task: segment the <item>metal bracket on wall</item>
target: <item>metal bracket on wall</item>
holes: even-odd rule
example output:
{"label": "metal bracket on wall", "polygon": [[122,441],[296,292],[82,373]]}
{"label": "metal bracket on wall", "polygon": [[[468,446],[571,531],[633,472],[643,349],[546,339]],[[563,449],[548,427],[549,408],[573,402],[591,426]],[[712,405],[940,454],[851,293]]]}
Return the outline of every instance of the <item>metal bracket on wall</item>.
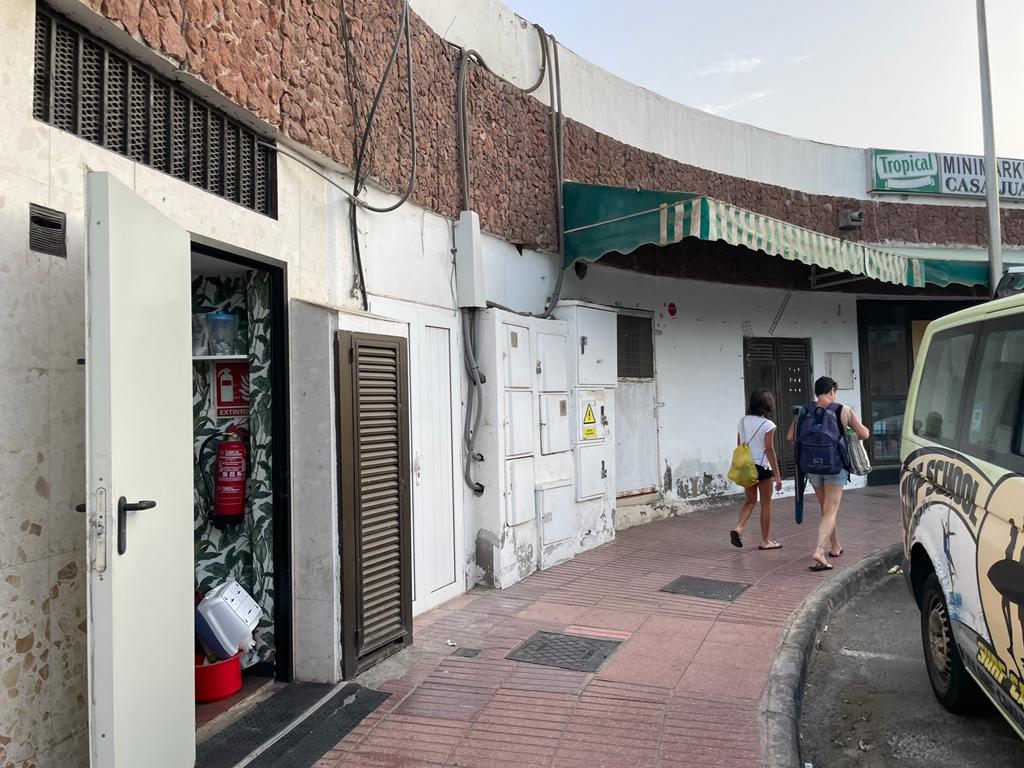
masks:
{"label": "metal bracket on wall", "polygon": [[787,306],[791,299],[792,295],[791,291],[788,290],[772,322],[768,331],[769,336],[773,335],[782,317]]}
{"label": "metal bracket on wall", "polygon": [[865,275],[844,277],[838,272],[831,270],[819,273],[817,266],[812,265],[809,279],[812,290],[824,289],[862,281],[868,279]]}

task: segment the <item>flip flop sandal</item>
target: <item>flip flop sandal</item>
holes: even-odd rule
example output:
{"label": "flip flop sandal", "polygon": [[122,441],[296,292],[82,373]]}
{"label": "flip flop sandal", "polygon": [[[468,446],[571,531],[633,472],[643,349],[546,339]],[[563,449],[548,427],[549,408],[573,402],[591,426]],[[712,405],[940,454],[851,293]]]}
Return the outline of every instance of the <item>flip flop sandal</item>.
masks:
{"label": "flip flop sandal", "polygon": [[769,546],[763,546],[759,545],[758,549],[763,550],[770,550],[781,549],[782,547],[781,543],[776,542]]}
{"label": "flip flop sandal", "polygon": [[829,557],[835,558],[840,556],[841,555],[842,555],[844,550],[841,548],[838,552],[834,553],[830,551],[828,553]]}
{"label": "flip flop sandal", "polygon": [[833,566],[829,564],[816,563],[808,568],[811,571],[818,572],[832,570]]}
{"label": "flip flop sandal", "polygon": [[743,544],[739,534],[734,530],[730,530],[730,540],[733,546],[741,548],[743,547]]}

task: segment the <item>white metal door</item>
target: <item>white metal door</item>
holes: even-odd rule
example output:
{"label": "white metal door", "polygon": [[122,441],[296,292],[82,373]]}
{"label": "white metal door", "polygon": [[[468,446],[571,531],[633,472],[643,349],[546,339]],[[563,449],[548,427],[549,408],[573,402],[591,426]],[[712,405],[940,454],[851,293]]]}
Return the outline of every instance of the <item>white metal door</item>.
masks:
{"label": "white metal door", "polygon": [[107,173],[87,174],[87,394],[89,714],[92,765],[98,768],[155,765],[169,768],[193,766],[195,751],[193,648],[193,561],[191,357],[189,236]]}
{"label": "white metal door", "polygon": [[373,311],[409,324],[411,463],[413,474],[413,616],[418,615],[466,591],[463,567],[464,535],[461,476],[461,396],[459,390],[460,351],[458,347],[458,315],[453,312],[380,299],[371,299]]}
{"label": "white metal door", "polygon": [[657,487],[658,461],[658,432],[656,410],[656,385],[654,380],[620,379],[616,393],[616,408],[619,422],[629,427],[615,431],[616,492],[619,497],[654,492]]}
{"label": "white metal door", "polygon": [[417,375],[419,390],[419,405],[416,422],[418,435],[413,440],[416,471],[415,481],[419,504],[414,504],[422,544],[416,596],[420,603],[437,604],[439,595],[451,590],[458,580],[455,546],[455,488],[452,392],[451,379],[450,329],[424,324],[419,342]]}

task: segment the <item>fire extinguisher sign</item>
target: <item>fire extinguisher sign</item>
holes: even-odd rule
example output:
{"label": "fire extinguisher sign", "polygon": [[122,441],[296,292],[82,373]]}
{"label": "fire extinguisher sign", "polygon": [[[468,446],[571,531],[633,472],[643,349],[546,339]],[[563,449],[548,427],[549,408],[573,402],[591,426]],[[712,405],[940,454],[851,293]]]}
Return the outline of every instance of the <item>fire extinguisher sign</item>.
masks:
{"label": "fire extinguisher sign", "polygon": [[216,414],[218,419],[225,419],[249,416],[249,381],[248,364],[244,362],[229,362],[215,364],[213,387],[215,391]]}

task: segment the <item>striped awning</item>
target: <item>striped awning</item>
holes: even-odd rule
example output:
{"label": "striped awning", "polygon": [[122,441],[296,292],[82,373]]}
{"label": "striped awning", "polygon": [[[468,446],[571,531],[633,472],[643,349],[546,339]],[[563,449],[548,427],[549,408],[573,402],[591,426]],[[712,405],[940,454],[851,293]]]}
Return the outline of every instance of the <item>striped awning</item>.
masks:
{"label": "striped awning", "polygon": [[568,267],[578,260],[595,261],[610,252],[628,253],[645,244],[668,245],[692,236],[706,241],[721,241],[823,269],[863,276],[892,284],[919,287],[924,285],[923,269],[917,259],[816,232],[708,197],[692,194],[581,184],[566,182],[563,186],[565,233],[564,264]]}

